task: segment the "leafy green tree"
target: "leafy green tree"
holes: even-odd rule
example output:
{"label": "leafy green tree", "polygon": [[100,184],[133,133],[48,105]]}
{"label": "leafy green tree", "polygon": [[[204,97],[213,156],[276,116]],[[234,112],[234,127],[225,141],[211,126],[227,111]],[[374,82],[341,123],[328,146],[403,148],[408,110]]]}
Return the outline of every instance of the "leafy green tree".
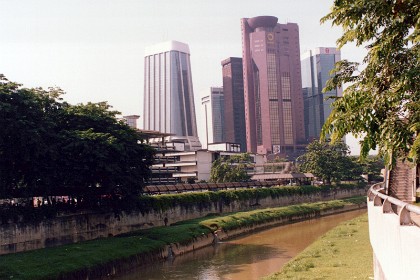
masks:
{"label": "leafy green tree", "polygon": [[352,84],[343,92],[343,96],[333,103],[333,110],[323,128],[324,138],[329,132],[333,141],[340,140],[346,133],[352,133],[362,138],[361,145],[361,156],[366,157],[369,151],[378,147],[380,153],[384,158],[387,165],[391,165],[399,158],[420,162],[420,61],[419,57],[420,51],[420,2],[416,0],[397,0],[393,1],[375,0],[335,0],[331,12],[320,20],[321,22],[332,21],[332,25],[342,26],[343,34],[337,42],[339,48],[350,42],[355,42],[357,46],[365,46],[368,51],[363,61],[362,67],[357,63],[344,60],[337,63],[334,70],[335,76],[328,82],[324,91],[330,90],[345,83]]}
{"label": "leafy green tree", "polygon": [[0,148],[0,196],[25,195],[69,195],[86,196],[100,193],[128,195],[138,193],[150,173],[149,167],[152,163],[154,151],[150,146],[143,144],[141,134],[116,119],[118,112],[110,110],[110,106],[106,102],[82,104],[74,106],[62,101],[60,96],[64,93],[59,89],[51,88],[47,90],[22,88],[19,84],[9,82],[4,76],[0,75]]}
{"label": "leafy green tree", "polygon": [[219,183],[228,182],[237,182],[247,180],[250,178],[246,171],[249,164],[252,163],[252,157],[247,153],[242,153],[242,154],[230,156],[222,156],[213,162],[211,170],[210,179],[211,182]]}
{"label": "leafy green tree", "polygon": [[150,175],[149,167],[153,159],[153,150],[147,145],[140,143],[142,139],[138,133],[123,123],[116,120],[117,111],[110,111],[110,106],[105,102],[99,103],[79,104],[75,106],[66,106],[60,123],[62,139],[61,147],[63,156],[61,164],[65,173],[71,174],[65,182],[64,187],[81,186],[88,189],[99,186],[104,190],[119,192],[125,194],[135,192],[142,189],[144,179]]}
{"label": "leafy green tree", "polygon": [[377,180],[381,180],[384,178],[380,177],[381,171],[384,167],[385,168],[383,159],[378,156],[369,156],[369,157],[362,159],[357,158],[353,158],[353,160],[357,162],[361,165],[363,172],[364,175],[365,173],[368,177],[368,181]]}
{"label": "leafy green tree", "polygon": [[298,157],[297,160],[300,172],[308,172],[312,173],[317,177],[323,180],[324,184],[331,184],[331,182],[338,182],[342,180],[355,180],[360,179],[360,175],[362,174],[362,169],[360,165],[356,163],[348,156],[349,150],[348,146],[342,142],[337,142],[332,144],[318,141],[314,141],[307,146],[306,153]]}
{"label": "leafy green tree", "polygon": [[54,117],[48,117],[53,114],[62,106],[54,100],[60,95],[61,91],[58,89],[50,89],[47,91],[40,89],[30,89],[20,88],[19,84],[10,82],[2,75],[0,75],[0,125],[1,129],[0,134],[0,194],[9,194],[11,189],[16,190],[21,189],[26,190],[28,185],[35,188],[40,186],[40,178],[45,178],[53,172],[49,161],[57,157],[56,151],[53,147],[58,140],[54,131],[55,124]]}

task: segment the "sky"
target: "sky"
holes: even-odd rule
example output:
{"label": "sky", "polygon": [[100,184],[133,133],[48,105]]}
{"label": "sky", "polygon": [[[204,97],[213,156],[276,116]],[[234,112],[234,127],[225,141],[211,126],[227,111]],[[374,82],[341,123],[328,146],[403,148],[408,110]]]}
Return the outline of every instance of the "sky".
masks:
{"label": "sky", "polygon": [[[22,84],[26,87],[59,87],[66,92],[64,99],[72,104],[106,101],[124,115],[137,114],[142,117],[143,106],[144,52],[145,47],[165,41],[174,40],[186,43],[190,46],[193,86],[197,115],[200,115],[199,101],[204,92],[208,92],[211,86],[222,86],[222,73],[221,60],[230,57],[241,57],[242,53],[240,19],[264,15],[277,16],[280,23],[293,22],[299,24],[301,52],[316,47],[333,47],[341,34],[341,27],[331,27],[331,22],[320,25],[320,18],[327,14],[334,0],[286,0],[260,0],[256,1],[242,0],[22,0],[0,0],[0,74],[4,74],[9,80]],[[365,51],[350,44],[342,49],[342,58],[354,61],[362,61]]]}

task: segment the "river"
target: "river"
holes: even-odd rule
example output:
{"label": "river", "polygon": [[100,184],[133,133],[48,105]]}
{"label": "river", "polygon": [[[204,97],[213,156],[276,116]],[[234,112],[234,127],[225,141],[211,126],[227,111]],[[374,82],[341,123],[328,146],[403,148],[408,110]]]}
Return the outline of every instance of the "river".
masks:
{"label": "river", "polygon": [[188,253],[163,262],[156,263],[151,265],[139,267],[124,275],[113,278],[120,280],[132,280],[137,279],[152,280],[175,279],[187,280],[191,279],[204,280],[254,280],[279,271],[283,265],[322,235],[343,221],[351,219],[366,212],[366,210],[358,210],[282,226],[276,227],[224,242]]}

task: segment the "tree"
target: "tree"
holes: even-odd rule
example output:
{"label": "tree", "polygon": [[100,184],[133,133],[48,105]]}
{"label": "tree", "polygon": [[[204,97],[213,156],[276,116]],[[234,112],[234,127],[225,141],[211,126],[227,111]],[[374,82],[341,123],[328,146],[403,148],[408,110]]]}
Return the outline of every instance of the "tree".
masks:
{"label": "tree", "polygon": [[210,179],[211,182],[219,183],[228,182],[237,182],[247,180],[250,178],[246,171],[248,164],[252,163],[252,159],[248,153],[242,153],[242,154],[230,156],[221,156],[213,162],[211,170]]}
{"label": "tree", "polygon": [[101,187],[103,191],[127,194],[138,192],[142,188],[145,178],[149,177],[150,173],[149,167],[152,163],[154,151],[151,147],[141,143],[142,139],[138,133],[122,122],[117,121],[116,116],[118,112],[110,110],[111,106],[105,102],[95,103],[79,104],[75,106],[66,106],[59,123],[61,129],[60,134],[62,135],[61,150],[62,156],[60,166],[64,167],[62,171],[72,176],[66,176],[64,187],[80,186],[86,188]]}
{"label": "tree", "polygon": [[297,160],[300,172],[308,172],[312,173],[317,177],[323,180],[324,184],[331,184],[332,181],[337,182],[344,180],[355,180],[359,179],[362,172],[361,166],[357,164],[348,156],[349,150],[348,146],[342,142],[338,142],[331,144],[324,142],[314,141],[307,146],[306,153],[298,157]]}
{"label": "tree", "polygon": [[51,88],[47,90],[22,88],[19,84],[9,82],[4,76],[0,75],[0,164],[0,197],[10,196],[17,193],[29,196],[66,195],[86,195],[95,193],[128,195],[139,193],[145,180],[150,174],[149,166],[152,164],[154,151],[150,146],[144,144],[141,134],[116,119],[118,112],[109,110],[111,107],[106,102],[71,105],[62,101],[60,96],[64,93],[59,89]]}
{"label": "tree", "polygon": [[328,82],[324,91],[330,90],[345,83],[351,84],[343,93],[343,97],[337,99],[333,104],[333,109],[323,128],[323,138],[330,133],[333,142],[338,140],[348,133],[352,133],[362,138],[361,145],[361,156],[366,157],[369,151],[378,147],[379,153],[383,155],[387,165],[393,165],[399,157],[420,163],[420,61],[419,57],[420,49],[420,2],[416,0],[335,0],[331,12],[320,20],[321,22],[332,21],[332,25],[342,26],[343,34],[337,42],[339,48],[350,42],[355,42],[358,47],[364,45],[369,50],[363,61],[364,69],[358,72],[358,63],[351,62],[344,60],[337,63],[334,70],[335,76]]}
{"label": "tree", "polygon": [[35,89],[30,89],[20,88],[20,85],[9,81],[2,75],[0,75],[0,125],[1,129],[0,134],[0,195],[10,195],[10,190],[27,190],[29,186],[36,189],[40,184],[40,178],[46,178],[52,174],[50,160],[56,157],[55,153],[58,151],[53,148],[58,139],[54,131],[55,121],[54,113],[61,107],[60,103],[54,100],[61,94],[61,90],[53,88],[46,91],[39,88]]}
{"label": "tree", "polygon": [[360,164],[363,170],[363,174],[366,174],[368,177],[368,181],[377,180],[381,180],[382,178],[381,176],[380,178],[381,170],[385,167],[383,159],[378,156],[369,156],[369,157],[359,160],[361,159],[353,159],[356,161]]}

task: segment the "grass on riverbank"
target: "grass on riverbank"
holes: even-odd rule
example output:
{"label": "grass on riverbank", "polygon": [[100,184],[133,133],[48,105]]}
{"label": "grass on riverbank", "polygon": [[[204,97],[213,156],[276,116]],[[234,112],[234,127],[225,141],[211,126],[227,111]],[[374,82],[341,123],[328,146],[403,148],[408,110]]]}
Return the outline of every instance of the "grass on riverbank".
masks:
{"label": "grass on riverbank", "polygon": [[246,226],[257,224],[270,222],[275,220],[292,216],[298,213],[302,215],[320,212],[326,210],[343,208],[344,206],[352,204],[361,204],[366,202],[366,197],[356,197],[347,199],[312,203],[306,203],[284,207],[266,209],[262,209],[251,211],[234,213],[226,216],[218,217],[211,219],[206,219],[200,223],[215,230],[222,227],[225,230],[230,230]]}
{"label": "grass on riverbank", "polygon": [[373,279],[373,275],[372,250],[369,242],[368,229],[368,222],[367,213],[352,220],[342,223],[338,226],[327,233],[289,262],[284,267],[280,272],[263,279],[265,280],[296,279],[308,279],[312,280],[319,279]]}
{"label": "grass on riverbank", "polygon": [[297,205],[244,212],[240,212],[216,217],[208,217],[177,223],[168,227],[160,227],[134,232],[116,237],[95,240],[51,248],[0,256],[0,279],[55,279],[67,273],[73,272],[104,265],[116,260],[123,260],[139,254],[150,253],[158,250],[170,243],[177,243],[186,244],[198,236],[209,233],[216,228],[232,229],[253,224],[258,224],[274,220],[274,219],[288,217],[296,214],[315,213],[324,210],[340,208],[346,205],[365,203],[366,197],[357,197],[348,199]]}

